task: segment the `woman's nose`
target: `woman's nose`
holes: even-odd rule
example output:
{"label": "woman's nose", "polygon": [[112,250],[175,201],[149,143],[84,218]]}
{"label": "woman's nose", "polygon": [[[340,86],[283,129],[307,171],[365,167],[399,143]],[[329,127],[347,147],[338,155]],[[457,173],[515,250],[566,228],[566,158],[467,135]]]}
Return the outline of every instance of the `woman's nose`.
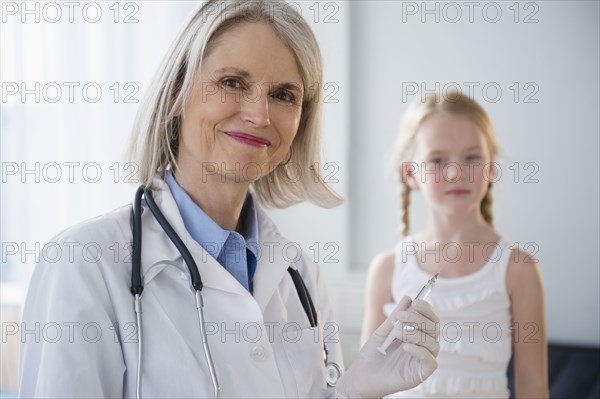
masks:
{"label": "woman's nose", "polygon": [[255,85],[252,90],[248,91],[248,95],[244,98],[241,112],[241,116],[244,122],[256,127],[263,128],[270,125],[269,104],[269,97],[264,88],[259,85]]}

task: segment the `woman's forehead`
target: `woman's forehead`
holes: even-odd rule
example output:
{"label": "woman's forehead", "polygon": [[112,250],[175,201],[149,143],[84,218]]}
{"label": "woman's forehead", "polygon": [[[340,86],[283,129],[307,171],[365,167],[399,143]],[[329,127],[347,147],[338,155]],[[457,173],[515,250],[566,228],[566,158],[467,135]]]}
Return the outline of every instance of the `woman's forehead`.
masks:
{"label": "woman's forehead", "polygon": [[267,80],[275,82],[284,82],[295,83],[301,86],[302,82],[298,65],[294,54],[288,46],[273,30],[271,26],[264,22],[243,22],[232,27],[218,36],[211,47],[211,51],[204,59],[203,68],[212,73],[226,69],[244,71],[252,80]]}

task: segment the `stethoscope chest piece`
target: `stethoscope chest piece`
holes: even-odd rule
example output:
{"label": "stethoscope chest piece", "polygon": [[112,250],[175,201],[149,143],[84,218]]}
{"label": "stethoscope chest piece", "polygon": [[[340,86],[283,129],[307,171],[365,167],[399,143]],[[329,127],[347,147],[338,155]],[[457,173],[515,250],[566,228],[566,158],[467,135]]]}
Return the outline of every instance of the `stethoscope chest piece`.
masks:
{"label": "stethoscope chest piece", "polygon": [[327,385],[330,387],[335,387],[337,384],[341,376],[341,369],[336,363],[330,362],[326,364],[327,377],[326,378]]}

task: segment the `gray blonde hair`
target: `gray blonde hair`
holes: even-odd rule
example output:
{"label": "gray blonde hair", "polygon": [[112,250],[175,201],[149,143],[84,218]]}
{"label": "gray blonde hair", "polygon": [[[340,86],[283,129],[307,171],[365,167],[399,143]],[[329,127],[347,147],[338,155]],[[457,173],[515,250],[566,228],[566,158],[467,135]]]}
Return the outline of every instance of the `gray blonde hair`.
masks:
{"label": "gray blonde hair", "polygon": [[[401,212],[402,236],[408,236],[410,232],[409,211],[411,189],[404,180],[402,169],[403,163],[412,161],[415,150],[415,139],[418,131],[425,120],[434,115],[443,112],[453,115],[464,117],[476,125],[485,138],[492,159],[496,157],[498,152],[498,146],[495,133],[490,119],[484,109],[473,99],[457,91],[450,91],[441,96],[429,94],[422,98],[418,98],[408,108],[400,126],[400,131],[394,146],[393,166],[401,186],[401,195],[402,205]],[[492,204],[493,200],[491,192],[492,183],[490,181],[486,194],[479,205],[483,218],[488,224],[492,225],[493,221]]]}
{"label": "gray blonde hair", "polygon": [[[295,55],[305,90],[299,127],[291,147],[291,157],[287,162],[276,167],[274,171],[250,184],[251,190],[262,204],[269,207],[284,208],[307,200],[319,206],[329,208],[341,204],[343,200],[323,180],[320,170],[320,146],[323,74],[322,60],[319,48],[313,33],[304,19],[290,4],[280,0],[212,0],[205,3],[192,17],[181,31],[163,59],[149,90],[139,109],[134,125],[130,149],[130,158],[139,166],[138,175],[140,183],[149,188],[155,176],[175,167],[182,113],[203,60],[211,50],[217,38],[235,25],[245,22],[265,22],[284,41]],[[293,177],[289,173],[293,165]]]}

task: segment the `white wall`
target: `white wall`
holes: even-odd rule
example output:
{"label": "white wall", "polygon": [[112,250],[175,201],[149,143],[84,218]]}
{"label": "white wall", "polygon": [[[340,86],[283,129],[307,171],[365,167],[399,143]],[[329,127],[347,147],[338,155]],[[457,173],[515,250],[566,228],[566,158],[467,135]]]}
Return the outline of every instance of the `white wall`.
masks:
{"label": "white wall", "polygon": [[[61,3],[23,2],[2,2],[2,82],[3,88],[1,120],[2,137],[2,243],[11,245],[2,265],[6,275],[8,263],[13,265],[11,274],[27,279],[36,258],[35,251],[62,229],[131,201],[135,186],[126,183],[131,168],[126,165],[125,151],[133,120],[140,101],[162,57],[189,13],[198,5],[191,2],[164,3],[132,2],[134,9],[119,2],[119,8],[108,2],[73,2],[78,6],[69,14],[69,8]],[[18,245],[18,251],[13,255],[12,243]],[[57,4],[57,8],[47,8],[46,4]],[[55,23],[57,9],[62,15]],[[16,84],[17,92],[12,94]]]}
{"label": "white wall", "polygon": [[[349,197],[352,270],[363,270],[376,253],[392,246],[398,239],[399,201],[392,175],[384,174],[399,121],[409,102],[421,95],[421,83],[427,90],[450,88],[455,81],[466,92],[473,86],[475,97],[490,114],[503,150],[501,160],[502,179],[494,186],[496,228],[509,240],[538,249],[536,256],[541,264],[545,283],[549,338],[554,341],[600,345],[599,314],[599,162],[599,2],[540,1],[517,3],[520,13],[515,24],[515,2],[476,2],[470,23],[469,9],[460,2],[352,1],[351,68],[352,95]],[[417,193],[411,211],[413,231],[424,223],[424,207]],[[527,104],[525,94],[535,93],[530,99],[538,102]],[[494,87],[500,87],[502,91],[496,102]],[[515,180],[515,166],[519,162],[520,176]],[[515,81],[521,88],[515,102]],[[526,15],[538,22],[522,23]],[[419,88],[419,94],[410,94],[415,85]],[[539,181],[527,184],[527,176]],[[495,10],[500,8],[502,15],[497,19]],[[462,18],[457,21],[457,10],[462,11]],[[422,13],[426,6],[433,14]],[[482,89],[487,83],[489,91],[485,94]]]}

